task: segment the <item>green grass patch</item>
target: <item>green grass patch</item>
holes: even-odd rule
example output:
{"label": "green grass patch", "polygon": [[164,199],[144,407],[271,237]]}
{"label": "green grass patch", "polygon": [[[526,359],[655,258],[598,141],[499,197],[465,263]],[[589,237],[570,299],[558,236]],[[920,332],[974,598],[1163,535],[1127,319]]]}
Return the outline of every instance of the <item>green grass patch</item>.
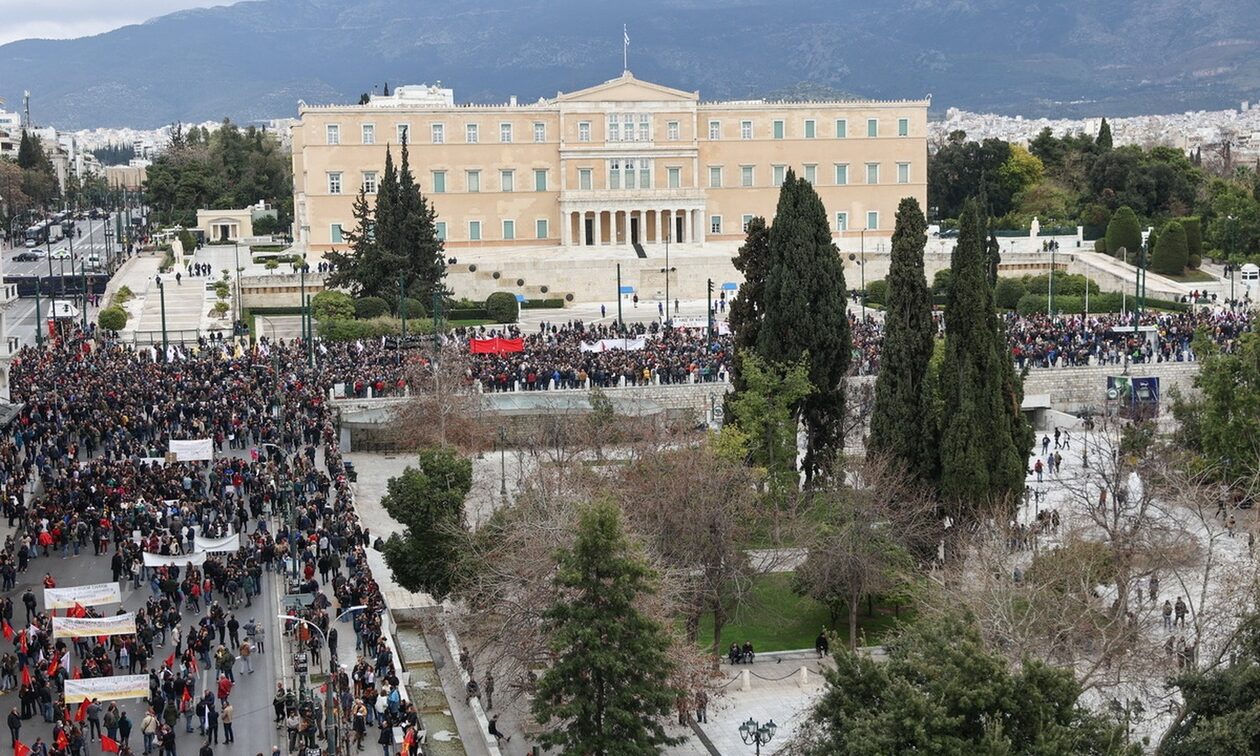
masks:
{"label": "green grass patch", "polygon": [[1216,282],[1220,279],[1202,270],[1188,270],[1182,275],[1166,275],[1165,277],[1171,280],[1184,283],[1206,282],[1211,283]]}
{"label": "green grass patch", "polygon": [[[734,642],[751,641],[757,652],[811,649],[821,628],[836,632],[841,643],[848,643],[847,615],[841,615],[834,627],[825,605],[792,592],[792,573],[774,573],[760,576],[753,583],[751,595],[740,608],[733,620],[724,626],[722,636],[722,654]],[[859,637],[868,645],[878,643],[901,622],[911,619],[912,613],[903,607],[898,620],[895,607],[875,602],[873,616],[868,616],[864,605],[859,612]],[[708,615],[701,620],[697,639],[702,648],[711,648],[713,640],[712,616]]]}

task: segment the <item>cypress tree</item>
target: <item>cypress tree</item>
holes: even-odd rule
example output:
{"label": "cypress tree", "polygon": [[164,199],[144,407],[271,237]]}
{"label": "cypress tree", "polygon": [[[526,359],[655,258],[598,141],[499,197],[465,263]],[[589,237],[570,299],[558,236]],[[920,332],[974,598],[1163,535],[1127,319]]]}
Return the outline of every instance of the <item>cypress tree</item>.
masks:
{"label": "cypress tree", "polygon": [[941,371],[941,391],[943,406],[940,452],[940,494],[961,514],[987,501],[1010,501],[1023,490],[1025,450],[1017,449],[1014,430],[1021,421],[1010,416],[1020,412],[1004,376],[1007,351],[995,313],[991,290],[986,281],[987,264],[981,215],[973,199],[964,204],[958,242],[951,261],[951,281],[946,308],[946,349]]}
{"label": "cypress tree", "polygon": [[328,279],[329,288],[345,287],[350,289],[356,296],[375,296],[388,297],[390,287],[395,275],[395,266],[376,239],[373,233],[373,214],[362,187],[353,204],[353,213],[356,223],[354,229],[345,231],[344,236],[349,248],[347,251],[334,250],[326,256],[335,267]]}
{"label": "cypress tree", "polygon": [[892,239],[884,343],[867,448],[869,452],[883,453],[899,459],[910,473],[927,482],[935,481],[937,466],[937,430],[932,401],[926,388],[926,380],[935,342],[935,326],[932,319],[931,295],[924,274],[924,254],[927,224],[916,198],[903,198],[899,205]]}
{"label": "cypress tree", "polygon": [[387,255],[396,255],[401,246],[401,241],[398,233],[399,223],[398,219],[400,205],[398,175],[392,159],[392,150],[387,146],[386,160],[382,176],[377,189],[374,223],[372,231],[376,242]]}
{"label": "cypress tree", "polygon": [[408,147],[404,138],[401,148],[401,161],[398,173],[398,220],[399,252],[403,262],[404,286],[408,295],[428,303],[435,290],[440,296],[446,293],[443,283],[446,273],[443,243],[437,238],[436,213],[430,201],[423,196],[410,170]]}
{"label": "cypress tree", "polygon": [[1158,236],[1157,240],[1152,247],[1153,251],[1151,256],[1150,269],[1159,274],[1179,276],[1183,274],[1188,261],[1188,249],[1186,233],[1180,222],[1170,221]]}
{"label": "cypress tree", "polygon": [[[1133,265],[1141,249],[1142,243],[1141,227],[1138,218],[1132,209],[1127,206],[1120,206],[1113,215],[1108,224],[1105,232],[1106,248],[1106,253],[1118,259],[1127,259]],[[1123,254],[1120,249],[1126,250]]]}
{"label": "cypress tree", "polygon": [[751,219],[748,224],[746,239],[733,261],[734,266],[744,274],[744,281],[737,294],[730,302],[728,322],[733,334],[735,363],[733,380],[734,388],[737,393],[743,390],[745,386],[739,367],[741,353],[755,349],[765,310],[765,281],[769,265],[769,227],[763,217],[758,216]]}
{"label": "cypress tree", "polygon": [[987,278],[990,288],[995,287],[997,283],[999,268],[1001,260],[1000,249],[1000,245],[994,233],[990,230],[986,249],[987,261]]}
{"label": "cypress tree", "polygon": [[806,428],[807,442],[804,465],[807,481],[824,473],[843,446],[844,378],[851,359],[852,342],[846,307],[845,279],[840,255],[832,241],[824,206],[812,186],[789,170],[782,186],[774,220],[769,236],[769,264],[766,276],[765,312],[757,340],[757,352],[770,362],[788,366],[807,356],[811,381],[816,391],[803,401],[799,411]]}
{"label": "cypress tree", "polygon": [[1101,122],[1099,131],[1096,140],[1097,147],[1102,151],[1110,151],[1113,147],[1113,141],[1111,128],[1104,116]]}

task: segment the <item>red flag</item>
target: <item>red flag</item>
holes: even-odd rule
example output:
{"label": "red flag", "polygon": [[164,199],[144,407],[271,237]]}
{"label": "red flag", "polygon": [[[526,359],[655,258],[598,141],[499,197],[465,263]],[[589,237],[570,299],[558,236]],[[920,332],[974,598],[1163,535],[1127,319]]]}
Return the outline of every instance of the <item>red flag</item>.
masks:
{"label": "red flag", "polygon": [[165,666],[174,668],[173,667],[175,660],[175,654],[173,651],[170,656],[165,660]]}
{"label": "red flag", "polygon": [[47,672],[47,676],[52,677],[56,674],[59,668],[59,656],[54,656],[54,657],[49,665]]}
{"label": "red flag", "polygon": [[85,721],[86,717],[86,709],[87,701],[85,700],[80,702],[74,716],[74,721],[79,722]]}
{"label": "red flag", "polygon": [[63,750],[68,748],[68,738],[64,730],[58,730],[55,740],[56,745]]}
{"label": "red flag", "polygon": [[28,647],[27,633],[24,630],[19,636],[19,648],[22,653],[27,653]]}
{"label": "red flag", "polygon": [[76,680],[81,678],[81,667],[76,667],[72,665],[71,669],[72,671],[71,678]]}
{"label": "red flag", "polygon": [[119,753],[120,750],[118,742],[111,738],[102,734],[100,742],[102,751],[105,752]]}
{"label": "red flag", "polygon": [[12,641],[14,634],[14,630],[8,622],[4,620],[0,620],[0,628],[3,632],[3,636],[6,641]]}
{"label": "red flag", "polygon": [[31,748],[20,741],[16,741],[14,747],[14,756],[30,756],[31,752]]}
{"label": "red flag", "polygon": [[185,687],[182,692],[181,699],[184,703],[185,702],[191,701],[192,697],[189,687]]}
{"label": "red flag", "polygon": [[78,603],[76,601],[71,609],[67,614],[72,617],[79,618],[85,617],[87,613],[85,608]]}
{"label": "red flag", "polygon": [[24,666],[22,669],[22,682],[21,680],[23,686],[30,686],[32,683],[31,674],[29,666]]}

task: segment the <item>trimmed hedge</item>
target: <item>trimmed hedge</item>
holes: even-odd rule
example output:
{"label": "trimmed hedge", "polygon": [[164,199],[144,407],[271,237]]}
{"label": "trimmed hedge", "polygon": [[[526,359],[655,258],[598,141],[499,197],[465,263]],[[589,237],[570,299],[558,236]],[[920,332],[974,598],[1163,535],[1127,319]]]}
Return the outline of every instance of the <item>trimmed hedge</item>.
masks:
{"label": "trimmed hedge", "polygon": [[443,317],[448,320],[489,320],[488,314],[484,307],[470,308],[472,307],[457,307],[442,311]]}
{"label": "trimmed hedge", "polygon": [[495,323],[515,323],[519,318],[519,305],[515,295],[505,292],[494,292],[486,298],[485,308],[489,320]]}
{"label": "trimmed hedge", "polygon": [[[422,318],[427,316],[427,310],[423,303],[418,299],[411,297],[404,298],[406,308],[406,312],[408,320],[415,318]],[[395,300],[392,304],[394,308],[394,312],[395,316],[401,317],[402,312],[401,307],[402,302]]]}
{"label": "trimmed hedge", "polygon": [[[1091,295],[1089,299],[1089,310],[1090,314],[1120,313],[1123,305],[1132,310],[1134,303],[1133,296],[1110,292],[1105,294]],[[1022,296],[1015,310],[1021,315],[1046,313],[1047,303],[1047,295],[1030,293]],[[1061,296],[1056,294],[1054,298],[1055,312],[1067,315],[1080,314],[1084,312],[1084,297],[1075,295],[1065,295]],[[1188,309],[1189,305],[1182,303],[1159,299],[1147,299],[1146,308],[1180,312]]]}
{"label": "trimmed hedge", "polygon": [[313,317],[318,320],[331,319],[352,319],[355,314],[355,304],[350,295],[340,291],[326,290],[313,295],[311,302],[311,308]]}
{"label": "trimmed hedge", "polygon": [[555,298],[551,299],[529,300],[521,303],[521,309],[563,309],[564,305],[564,299],[560,298]]}
{"label": "trimmed hedge", "polygon": [[875,304],[883,306],[887,304],[888,285],[887,281],[883,279],[872,281],[867,284],[865,300],[867,304]]}
{"label": "trimmed hedge", "polygon": [[356,318],[362,320],[367,320],[383,316],[390,313],[390,306],[384,299],[379,297],[370,296],[368,297],[362,297],[354,301],[354,313]]}
{"label": "trimmed hedge", "polygon": [[123,329],[126,325],[128,317],[126,312],[123,308],[116,306],[110,306],[101,310],[98,315],[98,325],[104,330],[117,332]]}

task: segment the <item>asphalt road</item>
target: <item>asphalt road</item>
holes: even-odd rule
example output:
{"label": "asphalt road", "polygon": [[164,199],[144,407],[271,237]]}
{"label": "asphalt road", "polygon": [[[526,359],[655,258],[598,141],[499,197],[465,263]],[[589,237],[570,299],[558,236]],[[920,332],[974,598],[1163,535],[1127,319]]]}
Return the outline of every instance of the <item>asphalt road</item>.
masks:
{"label": "asphalt road", "polygon": [[[277,604],[275,593],[278,584],[272,573],[264,573],[262,593],[253,599],[253,606],[236,611],[243,626],[251,616],[266,630],[264,655],[254,657],[254,674],[248,674],[239,660],[235,672],[237,683],[231,695],[235,713],[235,744],[220,744],[213,748],[220,754],[269,754],[276,743],[287,750],[287,743],[273,724],[272,698],[277,681],[276,668],[280,662],[274,643],[279,639],[276,628]],[[20,575],[15,590],[8,592],[15,605],[15,630],[24,627],[25,612],[20,597],[28,585],[36,593],[42,611],[42,580],[45,572],[51,572],[60,588],[107,581],[110,573],[110,553],[95,557],[90,546],[75,557],[61,558],[59,554],[46,558],[41,555],[31,561],[28,570]],[[138,756],[143,751],[140,723],[148,706],[141,698],[117,702],[134,724],[130,745]],[[37,715],[22,723],[21,740],[29,746],[38,737],[51,742],[52,726]],[[194,756],[204,742],[194,726],[194,733],[186,734],[182,716],[177,729],[177,755]],[[134,590],[129,580],[122,583],[123,606],[130,612],[142,607],[150,591],[146,582]],[[213,672],[202,670],[198,675],[197,694],[214,686]],[[174,650],[170,642],[164,647],[155,647],[155,664],[160,664]],[[17,695],[12,692],[0,696],[6,707],[18,706]],[[185,631],[198,615],[185,611],[183,625]],[[99,743],[88,743],[89,756],[101,756]],[[106,614],[111,614],[115,607],[106,606]]]}

